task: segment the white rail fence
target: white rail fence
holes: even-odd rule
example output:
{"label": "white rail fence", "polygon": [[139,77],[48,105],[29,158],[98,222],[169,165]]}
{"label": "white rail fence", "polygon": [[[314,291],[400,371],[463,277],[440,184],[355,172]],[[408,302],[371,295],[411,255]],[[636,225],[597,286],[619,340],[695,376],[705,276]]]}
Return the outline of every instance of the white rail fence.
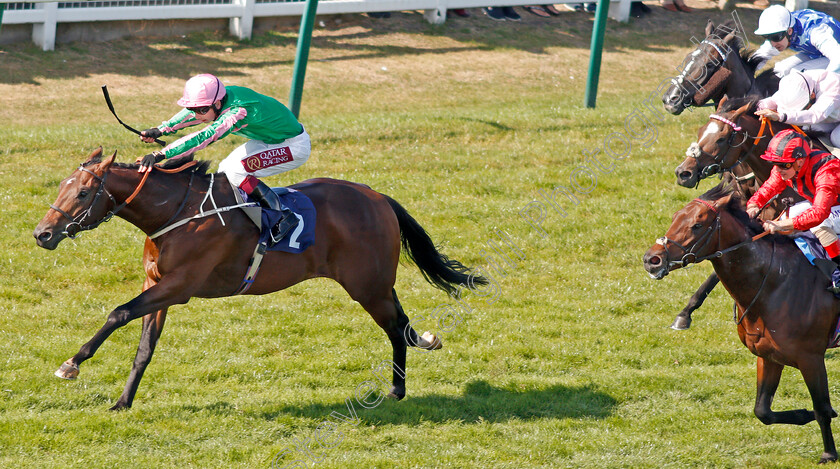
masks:
{"label": "white rail fence", "polygon": [[[60,2],[53,0],[34,0],[30,2],[12,2],[0,0],[6,7],[2,17],[2,25],[23,24],[32,24],[32,41],[46,52],[55,48],[57,24],[67,23],[152,20],[229,19],[230,34],[242,40],[251,38],[255,17],[275,17],[302,16],[306,6],[306,0],[277,1],[273,0],[128,0]],[[539,4],[539,0],[323,0],[318,2],[317,15],[373,12],[423,10],[427,21],[436,24],[445,23],[447,9],[473,8],[491,6],[513,6]],[[609,17],[624,22],[628,21],[631,0],[610,0]],[[553,3],[582,3],[578,0],[552,0]]]}

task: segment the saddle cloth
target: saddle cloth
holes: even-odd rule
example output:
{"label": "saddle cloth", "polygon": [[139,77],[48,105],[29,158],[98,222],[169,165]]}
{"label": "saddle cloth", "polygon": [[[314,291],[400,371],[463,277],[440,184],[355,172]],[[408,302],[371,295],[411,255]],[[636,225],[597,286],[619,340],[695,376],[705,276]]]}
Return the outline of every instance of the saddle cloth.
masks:
{"label": "saddle cloth", "polygon": [[[314,243],[315,237],[316,210],[311,200],[301,192],[284,187],[271,188],[278,196],[282,204],[291,210],[298,219],[299,223],[279,242],[266,250],[270,251],[282,251],[292,253],[301,253]],[[244,207],[243,209],[257,226],[260,230],[259,242],[269,244],[270,236],[270,230],[281,217],[281,212],[274,210],[258,207]],[[236,193],[244,200],[246,196],[238,187]],[[261,210],[260,219],[255,218],[257,210]],[[248,203],[254,201],[247,198]]]}
{"label": "saddle cloth", "polygon": [[[794,240],[809,262],[814,266],[814,259],[830,259],[819,241],[810,231],[805,231],[797,234]],[[829,348],[835,348],[840,346],[840,318],[838,318],[838,324],[835,325],[834,332],[829,343]],[[835,284],[840,284],[840,270],[835,270],[832,275],[832,279]],[[840,294],[835,294],[835,298],[840,298]]]}

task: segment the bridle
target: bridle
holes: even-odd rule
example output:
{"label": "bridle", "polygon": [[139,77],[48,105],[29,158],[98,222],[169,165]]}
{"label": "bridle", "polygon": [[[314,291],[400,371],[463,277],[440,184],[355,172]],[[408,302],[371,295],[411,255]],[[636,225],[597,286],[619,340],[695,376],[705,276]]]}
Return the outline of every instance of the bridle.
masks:
{"label": "bridle", "polygon": [[727,148],[725,152],[718,152],[718,156],[714,156],[700,148],[699,142],[692,142],[686,152],[686,156],[691,157],[697,160],[704,155],[712,159],[713,163],[704,167],[699,174],[698,182],[703,179],[718,173],[731,172],[733,168],[739,165],[750,156],[751,151],[742,152],[742,156],[730,166],[726,167],[722,166],[723,162],[727,159],[731,151],[742,146],[751,138],[756,142],[763,136],[760,134],[754,138],[750,136],[746,130],[736,123],[722,116],[715,114],[711,114],[710,119],[719,121],[731,127],[733,130],[726,142]]}
{"label": "bridle", "polygon": [[[658,238],[655,243],[664,247],[667,263],[666,270],[671,271],[675,267],[686,267],[694,263],[699,263],[705,260],[719,258],[726,254],[753,242],[771,233],[767,231],[751,237],[746,240],[724,249],[720,249],[705,256],[697,257],[697,253],[707,246],[711,240],[713,233],[717,230],[718,249],[720,245],[720,222],[721,214],[714,205],[697,197],[694,201],[703,204],[715,213],[715,217],[706,230],[692,245],[687,248],[666,236]],[[771,270],[775,252],[775,241],[774,243],[769,265],[758,291],[751,302],[739,318],[732,317],[739,325],[761,293]],[[676,246],[683,252],[681,259],[673,261],[668,259],[669,255],[668,244]]]}
{"label": "bridle", "polygon": [[[105,172],[101,177],[94,172],[80,164],[78,170],[89,174],[100,183],[89,206],[81,211],[76,217],[70,216],[67,212],[51,203],[50,208],[56,211],[69,221],[62,234],[71,239],[75,239],[81,232],[91,230],[96,228],[103,223],[108,221],[133,200],[145,183],[151,171],[146,172],[135,190],[123,203],[118,205],[115,198],[106,190],[106,181],[109,173]],[[87,218],[92,217],[92,211],[102,195],[107,195],[113,208],[107,212],[103,218],[85,225],[82,224]]]}
{"label": "bridle", "polygon": [[[722,69],[728,58],[731,51],[730,47],[724,43],[723,48],[714,42],[708,39],[704,39],[698,46],[692,56],[702,55],[709,58],[703,65],[705,73],[700,76],[707,77],[706,84],[710,82],[712,77]],[[682,98],[680,104],[685,108],[691,107],[694,96],[698,91],[702,90],[704,85],[699,83],[694,79],[687,77],[694,63],[693,58],[685,67],[680,74],[670,80],[671,84],[680,92],[674,94],[680,98]],[[720,57],[719,61],[711,60],[711,53],[705,53],[701,48],[705,43],[716,51]],[[686,92],[685,89],[694,89],[693,93]],[[687,83],[691,88],[685,88],[683,83]],[[710,64],[717,65],[711,68]],[[671,101],[677,101],[677,98]],[[725,48],[726,52],[722,49]]]}

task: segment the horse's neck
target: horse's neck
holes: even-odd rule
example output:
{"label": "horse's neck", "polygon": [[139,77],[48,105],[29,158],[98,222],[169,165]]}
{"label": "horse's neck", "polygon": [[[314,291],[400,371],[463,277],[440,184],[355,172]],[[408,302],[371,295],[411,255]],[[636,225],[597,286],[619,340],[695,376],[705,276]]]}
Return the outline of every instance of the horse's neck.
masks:
{"label": "horse's neck", "polygon": [[754,85],[754,72],[741,56],[739,51],[732,48],[732,52],[724,65],[732,72],[731,76],[727,82],[726,95],[730,98],[742,97],[748,95]]}
{"label": "horse's neck", "polygon": [[[206,197],[210,181],[206,176],[192,176],[189,171],[175,175],[153,171],[134,198],[117,215],[149,234],[160,228],[175,215],[184,216],[194,215],[200,208],[201,203]],[[108,182],[108,188],[118,204],[124,203],[135,191],[142,181],[142,174],[131,168],[115,168],[111,170]],[[217,177],[213,185],[214,203],[220,205],[230,205],[232,194],[230,190],[224,191],[219,189],[225,187]]]}
{"label": "horse's neck", "polygon": [[[749,153],[744,157],[743,162],[749,166],[756,177],[756,182],[758,186],[764,183],[770,176],[772,169],[772,164],[760,157],[766,149],[770,139],[771,132],[774,134],[780,130],[772,127],[779,125],[771,123],[769,128],[765,127],[761,136],[761,124],[758,118],[751,116],[745,116],[741,123],[747,129],[747,140],[744,145],[748,145],[746,151]],[[757,143],[755,143],[756,137],[760,137]]]}
{"label": "horse's neck", "polygon": [[785,257],[781,252],[786,247],[775,245],[776,241],[770,240],[758,240],[754,242],[749,242],[752,236],[746,226],[731,215],[727,213],[723,216],[730,218],[725,223],[722,219],[721,238],[727,240],[727,244],[718,248],[724,249],[740,243],[747,243],[742,246],[711,260],[716,273],[732,297],[745,308],[751,302],[762,288],[766,289],[775,285],[780,269],[771,270],[771,266],[778,266],[778,262]]}

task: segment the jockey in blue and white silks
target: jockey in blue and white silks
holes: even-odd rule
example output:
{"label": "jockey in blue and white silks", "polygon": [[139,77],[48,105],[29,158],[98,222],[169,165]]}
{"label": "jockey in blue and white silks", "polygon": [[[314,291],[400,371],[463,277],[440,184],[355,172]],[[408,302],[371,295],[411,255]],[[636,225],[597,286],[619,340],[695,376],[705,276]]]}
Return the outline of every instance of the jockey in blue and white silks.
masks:
{"label": "jockey in blue and white silks", "polygon": [[764,10],[759,19],[759,26],[755,34],[764,37],[765,41],[756,52],[756,56],[762,57],[764,61],[759,64],[757,68],[761,68],[766,62],[788,48],[798,53],[775,64],[774,71],[780,78],[795,69],[800,71],[810,69],[826,69],[833,72],[840,72],[840,24],[831,16],[824,13],[808,9],[791,12],[781,5],[773,5]]}

